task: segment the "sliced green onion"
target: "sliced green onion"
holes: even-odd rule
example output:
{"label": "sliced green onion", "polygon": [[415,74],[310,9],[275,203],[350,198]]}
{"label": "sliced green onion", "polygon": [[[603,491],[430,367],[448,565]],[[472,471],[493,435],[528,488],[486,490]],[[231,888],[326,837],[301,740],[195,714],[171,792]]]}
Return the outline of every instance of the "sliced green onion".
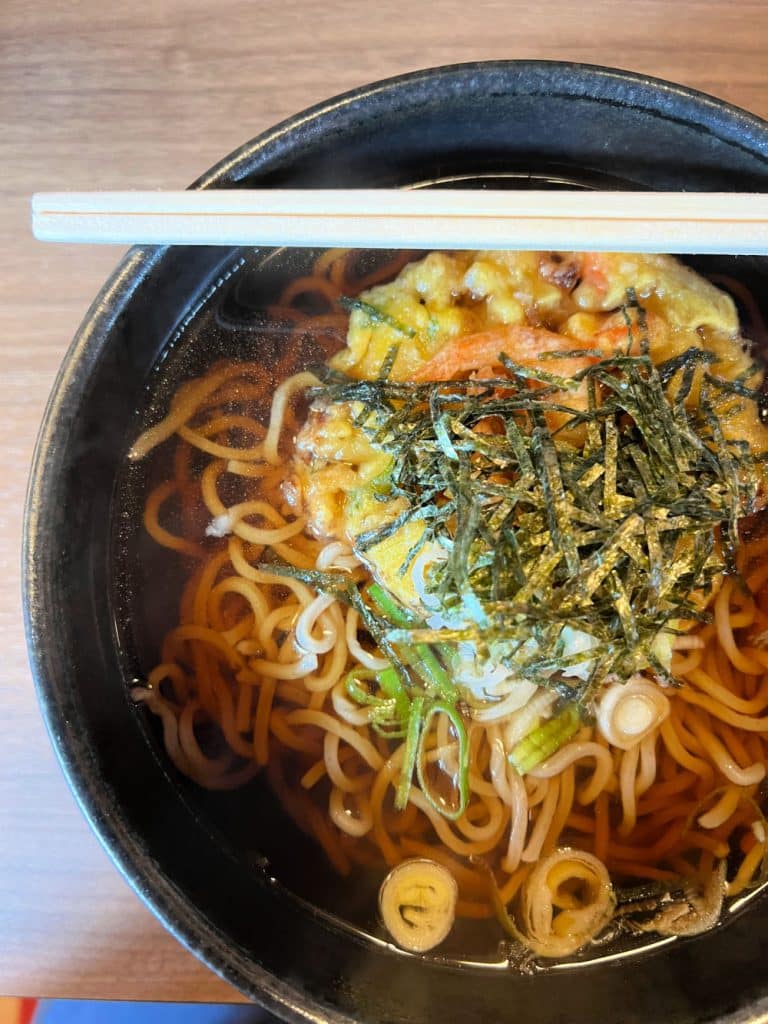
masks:
{"label": "sliced green onion", "polygon": [[349,602],[358,612],[364,625],[383,654],[390,659],[391,666],[398,674],[404,685],[410,685],[410,680],[408,671],[401,658],[388,639],[386,631],[381,623],[368,606],[357,588],[352,587],[349,597]]}
{"label": "sliced green onion", "polygon": [[431,647],[425,644],[417,644],[413,649],[404,649],[404,654],[409,664],[429,689],[434,691],[440,700],[456,703],[458,699],[458,691],[450,679],[444,667],[435,654]]}
{"label": "sliced green onion", "polygon": [[[379,673],[359,667],[352,670],[346,677],[344,686],[347,694],[355,702],[370,709],[370,723],[377,733],[391,739],[405,736],[410,716],[410,701],[396,670],[390,667]],[[377,696],[361,685],[361,680],[370,681],[375,680],[384,696]]]}
{"label": "sliced green onion", "polygon": [[415,623],[415,618],[404,608],[382,587],[377,583],[371,583],[368,588],[368,595],[380,613],[386,617],[392,624],[404,628]]}
{"label": "sliced green onion", "polygon": [[407,805],[410,788],[414,773],[423,721],[424,698],[418,695],[411,703],[410,715],[405,740],[405,749],[400,779],[396,788],[395,801],[396,810],[404,810]]}
{"label": "sliced green onion", "polygon": [[374,731],[384,739],[392,740],[403,739],[406,735],[406,727],[400,724],[396,717],[396,709],[393,701],[385,701],[371,711],[369,722]]}
{"label": "sliced green onion", "polygon": [[[461,715],[456,707],[444,702],[437,702],[430,706],[425,715],[419,741],[416,762],[417,776],[422,792],[433,808],[444,817],[454,821],[463,814],[466,808],[469,796],[469,745],[467,732]],[[448,809],[445,804],[434,797],[424,767],[426,753],[424,746],[429,730],[429,722],[437,714],[446,714],[455,732],[458,745],[458,773],[457,786],[459,799],[457,807],[453,810]]]}
{"label": "sliced green onion", "polygon": [[410,700],[399,675],[395,669],[390,666],[377,674],[377,679],[382,692],[393,701],[399,717],[404,724],[410,715]]}
{"label": "sliced green onion", "polygon": [[377,679],[377,673],[373,670],[359,667],[355,667],[348,674],[345,680],[344,688],[348,696],[357,703],[363,705],[375,705],[379,702],[379,698],[372,694],[360,684],[360,680],[371,681]]}
{"label": "sliced green onion", "polygon": [[521,776],[532,770],[549,758],[574,736],[581,724],[579,710],[575,704],[570,704],[560,714],[544,722],[521,740],[507,756],[510,763]]}
{"label": "sliced green onion", "polygon": [[[412,646],[401,645],[401,655],[405,663],[412,668],[429,690],[433,691],[438,698],[445,701],[456,702],[458,698],[458,693],[447,672],[432,648],[425,644],[417,644]],[[417,620],[405,609],[382,587],[375,582],[368,586],[368,595],[378,612],[388,619],[392,625],[405,629],[418,626]]]}

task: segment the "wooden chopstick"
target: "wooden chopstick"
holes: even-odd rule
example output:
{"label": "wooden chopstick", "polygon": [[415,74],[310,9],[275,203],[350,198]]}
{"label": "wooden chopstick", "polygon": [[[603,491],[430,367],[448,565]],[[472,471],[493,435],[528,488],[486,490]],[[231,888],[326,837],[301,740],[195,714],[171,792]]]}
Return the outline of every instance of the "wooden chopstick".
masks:
{"label": "wooden chopstick", "polygon": [[46,241],[127,244],[341,246],[349,248],[590,250],[595,251],[768,254],[768,194],[562,191],[420,190],[235,190],[39,193],[32,197],[32,226],[36,238]]}

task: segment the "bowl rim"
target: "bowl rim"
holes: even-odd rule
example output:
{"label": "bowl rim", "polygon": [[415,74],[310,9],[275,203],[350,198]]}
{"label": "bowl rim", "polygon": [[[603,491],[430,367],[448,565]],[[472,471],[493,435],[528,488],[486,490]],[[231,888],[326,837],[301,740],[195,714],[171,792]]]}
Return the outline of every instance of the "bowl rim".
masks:
{"label": "bowl rim", "polygon": [[[499,59],[446,64],[404,73],[347,90],[287,118],[235,149],[194,181],[190,189],[217,187],[224,176],[237,172],[242,177],[248,174],[248,164],[268,146],[305,129],[318,117],[356,102],[382,98],[404,86],[413,86],[422,82],[455,79],[462,81],[473,73],[515,72],[521,75],[531,71],[565,74],[581,89],[568,91],[567,97],[582,97],[600,101],[591,86],[619,83],[644,90],[651,89],[656,96],[673,97],[684,104],[690,114],[690,118],[674,117],[681,123],[694,124],[697,128],[752,154],[762,150],[762,158],[768,164],[768,141],[765,136],[768,121],[737,105],[700,90],[639,72],[588,63],[542,59],[506,60]],[[658,103],[643,107],[633,98],[632,106],[651,114],[659,114]],[[701,122],[702,110],[709,116],[708,122]],[[744,145],[745,131],[752,145]]]}
{"label": "bowl rim", "polygon": [[[48,608],[43,573],[55,554],[53,541],[41,523],[63,458],[55,439],[67,430],[85,383],[119,315],[168,250],[169,246],[134,247],[123,257],[93,300],[64,356],[46,404],[30,468],[23,522],[22,571],[22,605],[28,656],[40,708],[52,746],[76,801],[116,868],[148,908],[179,942],[224,980],[287,1021],[318,1021],[316,1006],[309,997],[241,955],[238,950],[222,942],[215,929],[206,926],[173,885],[139,849],[109,798],[93,784],[58,706],[58,684],[40,638]],[[191,189],[232,187],[281,152],[286,141],[299,152],[328,116],[341,112],[350,118],[359,104],[387,107],[420,85],[438,83],[450,89],[466,87],[474,76],[502,76],[509,81],[530,74],[569,83],[562,96],[629,106],[660,118],[691,126],[768,163],[768,121],[737,106],[700,91],[640,73],[597,65],[553,60],[496,60],[448,64],[409,72],[350,89],[292,115],[236,148],[193,182]],[[353,1024],[354,1017],[324,1009],[322,1019],[332,1024]],[[741,1010],[717,1019],[723,1024],[746,1021]],[[621,100],[605,95],[610,87],[623,95]],[[676,115],[663,109],[673,99]],[[768,994],[758,1005],[768,1009]],[[536,88],[518,94],[536,96]]]}

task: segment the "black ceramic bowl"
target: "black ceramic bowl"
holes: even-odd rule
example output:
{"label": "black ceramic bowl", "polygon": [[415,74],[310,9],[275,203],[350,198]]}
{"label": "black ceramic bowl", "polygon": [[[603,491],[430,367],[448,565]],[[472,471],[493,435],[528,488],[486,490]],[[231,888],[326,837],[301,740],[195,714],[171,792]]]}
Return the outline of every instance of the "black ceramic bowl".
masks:
{"label": "black ceramic bowl", "polygon": [[[214,248],[133,249],[95,300],[67,355],[45,416],[31,476],[25,536],[25,596],[29,649],[43,712],[64,771],[88,819],[124,875],[169,929],[213,969],[287,1020],[393,1022],[619,1022],[747,1020],[767,993],[768,920],[762,900],[706,936],[528,977],[473,963],[406,957],[322,909],[336,898],[313,849],[285,868],[273,851],[293,847],[294,837],[277,838],[275,811],[259,786],[239,796],[207,795],[172,772],[152,727],[128,698],[129,685],[148,635],[132,595],[132,568],[124,554],[137,530],[124,484],[124,455],[170,342],[194,332],[211,298],[245,272],[258,281],[263,254]],[[406,186],[455,182],[520,186],[535,184],[701,190],[768,190],[768,124],[723,103],[665,83],[607,69],[555,63],[500,62],[440,68],[386,81],[322,104],[243,146],[197,182],[200,188]],[[725,261],[727,268],[759,279],[764,272],[759,262]],[[143,580],[162,606],[162,580]]]}

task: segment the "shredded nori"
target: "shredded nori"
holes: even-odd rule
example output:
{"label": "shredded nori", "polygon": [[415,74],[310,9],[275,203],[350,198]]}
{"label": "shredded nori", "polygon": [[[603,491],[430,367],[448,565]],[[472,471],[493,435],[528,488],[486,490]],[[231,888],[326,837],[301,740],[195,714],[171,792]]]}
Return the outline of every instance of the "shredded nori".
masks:
{"label": "shredded nori", "polygon": [[384,324],[402,335],[410,338],[415,337],[417,332],[412,328],[402,324],[395,317],[373,305],[360,299],[343,296],[337,301],[345,311],[352,312],[356,311],[361,313],[374,323]]}
{"label": "shredded nori", "polygon": [[[690,596],[734,565],[739,519],[755,510],[761,463],[745,443],[727,438],[722,421],[738,401],[755,401],[756,393],[741,381],[724,381],[711,371],[716,355],[694,347],[656,367],[650,359],[644,310],[631,300],[626,315],[629,331],[640,332],[639,354],[590,352],[595,361],[569,380],[548,371],[522,367],[502,353],[498,356],[508,375],[487,380],[431,382],[357,381],[332,372],[317,392],[328,403],[360,403],[356,422],[372,443],[391,457],[392,471],[382,490],[382,500],[406,499],[407,507],[385,525],[357,537],[357,548],[363,554],[414,519],[425,522],[424,534],[399,568],[402,575],[427,541],[438,543],[447,557],[432,564],[427,582],[452,628],[395,627],[388,636],[389,644],[469,642],[539,685],[551,685],[565,669],[589,661],[593,676],[579,689],[583,701],[607,674],[624,678],[647,666],[666,676],[653,645],[664,629],[674,633],[676,620],[701,616]],[[595,646],[577,656],[561,654],[564,626],[590,635]],[[568,404],[576,388],[587,389],[588,408]]]}

